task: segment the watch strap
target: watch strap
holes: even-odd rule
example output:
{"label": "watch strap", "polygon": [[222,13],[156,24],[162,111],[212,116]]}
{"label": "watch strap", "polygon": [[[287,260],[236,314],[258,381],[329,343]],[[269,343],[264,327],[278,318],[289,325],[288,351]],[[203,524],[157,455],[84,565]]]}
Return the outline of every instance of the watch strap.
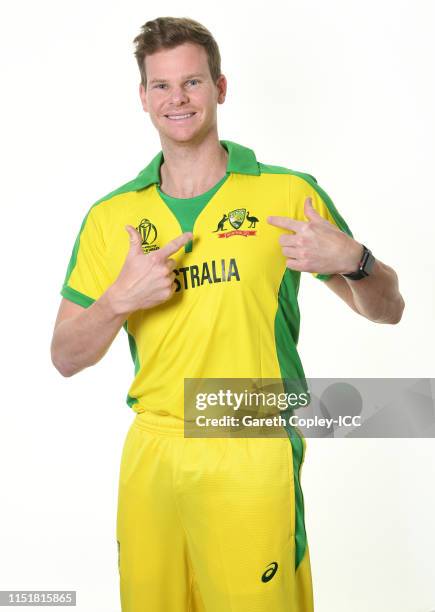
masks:
{"label": "watch strap", "polygon": [[363,251],[361,259],[359,263],[358,268],[355,272],[344,274],[341,275],[352,280],[359,280],[368,276],[372,270],[375,259],[371,251],[363,244]]}

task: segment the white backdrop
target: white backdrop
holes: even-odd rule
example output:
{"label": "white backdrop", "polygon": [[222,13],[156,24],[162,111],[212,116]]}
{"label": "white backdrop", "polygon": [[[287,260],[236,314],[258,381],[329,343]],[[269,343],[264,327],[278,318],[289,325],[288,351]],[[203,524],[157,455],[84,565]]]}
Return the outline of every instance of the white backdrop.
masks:
{"label": "white backdrop", "polygon": [[[378,258],[396,269],[407,308],[398,326],[374,324],[354,313],[319,281],[304,274],[300,294],[301,318],[300,353],[308,377],[434,377],[435,292],[433,262],[434,218],[433,170],[435,160],[434,5],[431,0],[277,2],[216,3],[212,6],[198,0],[162,1],[152,10],[149,2],[104,0],[66,2],[3,2],[0,16],[2,220],[2,405],[0,415],[0,589],[76,589],[79,612],[120,612],[115,534],[118,472],[123,441],[134,415],[124,401],[134,371],[123,329],[101,363],[69,379],[62,378],[51,364],[49,349],[62,284],[73,244],[85,213],[96,200],[136,176],[160,147],[155,131],[141,107],[138,94],[139,76],[131,42],[145,20],[167,15],[194,17],[212,30],[221,48],[223,70],[229,81],[227,101],[220,108],[220,136],[253,148],[261,161],[311,173],[331,197],[358,240],[367,244]],[[435,449],[433,440],[309,440],[302,478],[317,612],[428,612],[435,609],[434,520]]]}

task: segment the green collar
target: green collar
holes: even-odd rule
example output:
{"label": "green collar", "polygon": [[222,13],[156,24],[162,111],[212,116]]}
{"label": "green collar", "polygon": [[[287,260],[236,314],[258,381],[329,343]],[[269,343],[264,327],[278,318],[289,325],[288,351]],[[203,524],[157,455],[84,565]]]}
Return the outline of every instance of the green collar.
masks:
{"label": "green collar", "polygon": [[[260,176],[260,171],[259,166],[254,152],[248,148],[231,141],[221,140],[220,143],[229,153],[226,174],[235,173]],[[134,181],[137,190],[150,186],[152,184],[160,184],[160,176],[159,172],[163,157],[163,153],[161,150],[152,160],[138,175]]]}

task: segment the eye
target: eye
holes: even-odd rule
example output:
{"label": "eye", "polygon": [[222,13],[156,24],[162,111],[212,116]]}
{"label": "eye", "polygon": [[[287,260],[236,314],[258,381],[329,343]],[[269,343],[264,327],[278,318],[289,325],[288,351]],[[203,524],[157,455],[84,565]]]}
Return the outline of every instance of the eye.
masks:
{"label": "eye", "polygon": [[192,85],[195,85],[199,83],[200,82],[199,79],[190,79],[190,80],[186,82]]}
{"label": "eye", "polygon": [[154,84],[153,88],[157,88],[162,89],[166,87],[166,84],[164,83],[159,83],[155,85]]}

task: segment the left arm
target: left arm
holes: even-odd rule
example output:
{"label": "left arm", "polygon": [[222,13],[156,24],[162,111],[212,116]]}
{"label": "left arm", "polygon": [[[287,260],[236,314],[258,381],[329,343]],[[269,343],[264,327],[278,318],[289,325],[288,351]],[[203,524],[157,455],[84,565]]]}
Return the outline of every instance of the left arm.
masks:
{"label": "left arm", "polygon": [[327,286],[350,306],[357,313],[374,322],[381,323],[397,324],[401,319],[405,304],[402,296],[399,291],[397,274],[392,268],[376,259],[370,276],[357,281],[345,278],[336,274],[332,275],[330,279],[324,281]]}
{"label": "left arm", "polygon": [[399,291],[397,274],[392,268],[376,259],[370,275],[360,280],[353,280],[339,275],[353,272],[357,269],[362,253],[363,248],[361,244],[324,218],[312,207],[311,197],[305,199],[304,212],[309,222],[295,220],[287,217],[271,216],[267,218],[270,224],[294,232],[281,235],[279,240],[288,268],[300,271],[332,275],[325,283],[356,312],[374,322],[395,324],[400,321],[404,308],[404,301]]}

